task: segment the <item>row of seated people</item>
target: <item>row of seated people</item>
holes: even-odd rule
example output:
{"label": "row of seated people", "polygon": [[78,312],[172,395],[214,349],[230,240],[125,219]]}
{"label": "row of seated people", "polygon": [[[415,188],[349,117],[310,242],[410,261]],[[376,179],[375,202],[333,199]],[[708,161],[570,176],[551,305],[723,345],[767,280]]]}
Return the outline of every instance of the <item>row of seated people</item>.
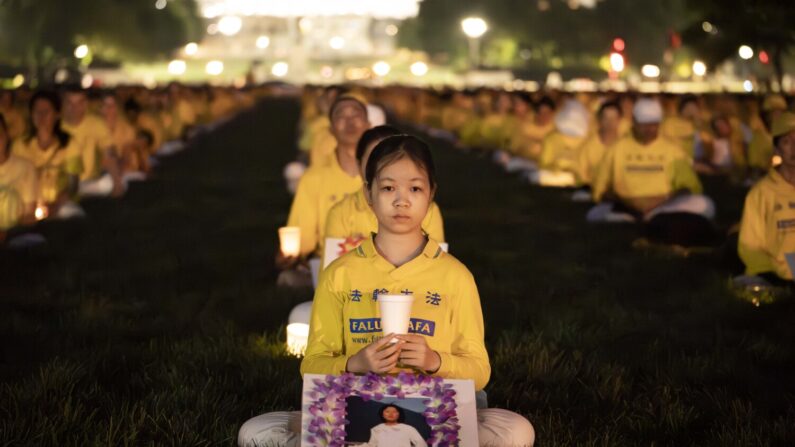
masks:
{"label": "row of seated people", "polygon": [[[18,228],[22,230],[39,220],[80,216],[84,214],[77,202],[81,198],[95,196],[123,196],[129,182],[143,180],[150,174],[156,155],[167,155],[181,149],[188,138],[200,130],[205,130],[225,120],[254,103],[253,92],[216,88],[188,88],[175,83],[165,89],[151,90],[136,86],[126,86],[105,90],[71,87],[61,90],[7,90],[0,92],[0,242]],[[34,237],[16,240],[41,240]]]}
{"label": "row of seated people", "polygon": [[[424,127],[431,134],[449,138],[461,147],[494,149],[496,159],[510,170],[521,170],[532,183],[578,188],[573,197],[596,202],[585,218],[592,222],[641,222],[648,241],[680,247],[713,246],[722,239],[713,222],[716,211],[714,202],[703,194],[701,175],[724,175],[737,185],[761,187],[786,170],[786,137],[789,105],[783,96],[773,94],[761,99],[751,96],[721,95],[691,96],[616,94],[569,95],[551,91],[533,97],[527,94],[484,90],[476,92],[440,92],[402,87],[388,87],[379,89],[358,89],[357,94],[385,107],[399,119]],[[777,215],[786,210],[795,193],[786,187],[777,189],[776,213],[762,211],[759,204],[746,205],[740,225],[740,246],[736,251],[745,265],[746,276],[736,278],[739,285],[749,280],[753,285],[787,282],[793,279],[784,256],[794,248],[786,218]],[[329,163],[328,153],[334,154],[336,140],[326,112],[339,88],[309,88],[304,90],[302,127],[299,148],[309,153],[310,166]],[[322,256],[322,243],[327,234],[326,214],[337,201],[359,189],[359,182],[331,181],[342,188],[329,195],[324,210],[317,219],[323,221],[302,242],[302,255],[313,251]],[[356,170],[350,169],[348,180],[356,178]],[[753,245],[755,254],[748,256]]]}

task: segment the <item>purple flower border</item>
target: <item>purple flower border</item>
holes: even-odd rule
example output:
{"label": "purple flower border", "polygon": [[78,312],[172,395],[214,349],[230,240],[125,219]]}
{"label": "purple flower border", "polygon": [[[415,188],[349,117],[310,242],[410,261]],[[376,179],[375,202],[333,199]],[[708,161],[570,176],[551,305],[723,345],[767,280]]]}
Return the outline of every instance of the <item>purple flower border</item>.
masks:
{"label": "purple flower border", "polygon": [[313,379],[314,386],[308,394],[312,401],[309,407],[310,419],[304,445],[330,447],[344,447],[346,416],[346,398],[353,395],[358,395],[364,400],[380,400],[387,396],[394,396],[402,400],[408,394],[419,394],[424,397],[426,408],[423,414],[431,430],[431,437],[426,440],[430,446],[446,447],[458,445],[460,425],[457,415],[456,392],[453,385],[438,377],[401,373],[397,376],[383,376],[371,373],[361,376],[348,373],[338,376],[328,375],[323,379]]}

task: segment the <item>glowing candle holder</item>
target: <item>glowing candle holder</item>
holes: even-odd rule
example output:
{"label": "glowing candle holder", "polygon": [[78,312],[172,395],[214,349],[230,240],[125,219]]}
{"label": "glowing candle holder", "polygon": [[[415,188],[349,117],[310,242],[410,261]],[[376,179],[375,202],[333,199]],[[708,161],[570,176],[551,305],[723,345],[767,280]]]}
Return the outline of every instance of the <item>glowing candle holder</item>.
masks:
{"label": "glowing candle holder", "polygon": [[46,219],[48,217],[49,213],[48,207],[44,204],[43,203],[39,203],[36,207],[35,212],[34,212],[36,220],[39,221]]}
{"label": "glowing candle holder", "polygon": [[300,255],[301,241],[300,227],[282,227],[279,229],[280,247],[282,254],[286,257],[296,257]]}
{"label": "glowing candle holder", "polygon": [[292,355],[299,357],[303,356],[305,352],[307,344],[309,332],[309,325],[304,323],[291,323],[286,327],[287,337],[287,351]]}

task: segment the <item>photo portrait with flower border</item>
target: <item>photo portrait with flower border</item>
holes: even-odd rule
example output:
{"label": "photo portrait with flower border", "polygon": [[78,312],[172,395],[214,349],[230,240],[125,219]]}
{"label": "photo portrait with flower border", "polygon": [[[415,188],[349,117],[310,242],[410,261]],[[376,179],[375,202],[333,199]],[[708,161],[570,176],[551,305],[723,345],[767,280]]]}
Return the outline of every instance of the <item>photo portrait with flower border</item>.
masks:
{"label": "photo portrait with flower border", "polygon": [[383,401],[390,396],[398,399],[421,398],[426,408],[422,413],[430,430],[430,436],[426,441],[429,446],[451,446],[474,447],[478,445],[474,383],[470,380],[447,380],[437,377],[402,373],[396,376],[384,376],[376,374],[356,375],[349,373],[338,376],[305,374],[302,398],[302,446],[326,446],[341,447],[346,445],[346,426],[349,422],[346,409],[348,397],[356,396],[364,400]]}

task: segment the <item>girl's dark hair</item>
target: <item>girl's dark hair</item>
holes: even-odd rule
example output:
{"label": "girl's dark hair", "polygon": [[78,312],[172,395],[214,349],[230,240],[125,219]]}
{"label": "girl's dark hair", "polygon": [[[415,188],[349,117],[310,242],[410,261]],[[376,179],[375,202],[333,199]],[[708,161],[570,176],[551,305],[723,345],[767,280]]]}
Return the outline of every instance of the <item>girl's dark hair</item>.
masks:
{"label": "girl's dark hair", "polygon": [[541,97],[538,101],[533,104],[533,108],[535,112],[538,112],[542,106],[546,106],[550,108],[553,112],[556,108],[556,104],[550,97],[545,95]]}
{"label": "girl's dark hair", "polygon": [[398,417],[398,421],[396,422],[403,423],[405,420],[405,416],[402,408],[396,405],[392,404],[387,404],[383,406],[380,409],[378,414],[382,422],[386,422],[386,420],[383,415],[384,411],[388,408],[395,408],[398,412],[399,416]]}
{"label": "girl's dark hair", "polygon": [[368,146],[374,142],[391,136],[403,134],[402,132],[392,126],[386,125],[380,125],[367,130],[361,136],[356,148],[356,157],[357,161],[361,161]]}
{"label": "girl's dark hair", "polygon": [[432,191],[436,190],[435,168],[429,147],[427,144],[418,138],[410,135],[396,135],[384,139],[376,145],[369,157],[365,172],[365,180],[368,188],[371,187],[375,178],[379,172],[392,163],[404,157],[407,157],[414,162],[417,166],[425,171],[428,177],[429,185]]}
{"label": "girl's dark hair", "polygon": [[[49,90],[39,90],[33,94],[29,102],[29,124],[28,141],[32,140],[38,133],[32,118],[34,105],[37,100],[44,100],[48,102],[52,105],[56,112],[60,113],[61,109],[61,100],[56,92]],[[65,148],[68,144],[71,136],[61,128],[61,119],[59,118],[56,122],[54,128],[54,133],[59,143],[60,148]]]}

